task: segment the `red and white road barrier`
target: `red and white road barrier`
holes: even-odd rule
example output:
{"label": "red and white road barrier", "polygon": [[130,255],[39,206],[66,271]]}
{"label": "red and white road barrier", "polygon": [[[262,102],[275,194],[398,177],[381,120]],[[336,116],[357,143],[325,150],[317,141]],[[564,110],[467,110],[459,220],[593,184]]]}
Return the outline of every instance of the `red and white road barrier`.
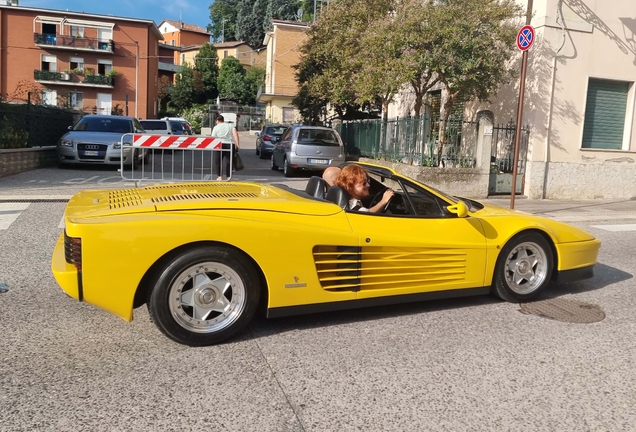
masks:
{"label": "red and white road barrier", "polygon": [[133,134],[133,147],[140,148],[184,149],[192,149],[210,150],[221,149],[224,141],[218,138],[189,136],[159,135]]}

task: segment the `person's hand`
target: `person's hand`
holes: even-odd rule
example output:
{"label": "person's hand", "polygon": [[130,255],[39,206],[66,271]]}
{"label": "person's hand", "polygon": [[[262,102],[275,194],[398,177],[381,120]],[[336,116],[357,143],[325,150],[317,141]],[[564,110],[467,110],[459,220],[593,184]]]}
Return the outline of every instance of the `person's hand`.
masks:
{"label": "person's hand", "polygon": [[394,195],[395,193],[392,189],[388,189],[384,192],[383,196],[382,203],[387,204],[391,199]]}

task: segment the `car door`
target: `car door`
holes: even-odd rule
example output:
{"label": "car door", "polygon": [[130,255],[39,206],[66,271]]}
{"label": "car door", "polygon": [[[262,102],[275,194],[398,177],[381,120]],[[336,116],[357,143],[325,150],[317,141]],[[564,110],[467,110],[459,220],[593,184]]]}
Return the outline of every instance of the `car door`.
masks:
{"label": "car door", "polygon": [[283,134],[281,138],[274,146],[272,154],[274,158],[275,163],[279,167],[283,165],[286,151],[291,142],[293,128],[289,127]]}
{"label": "car door", "polygon": [[399,195],[398,199],[405,199],[411,215],[375,214],[364,212],[347,212],[348,220],[360,239],[359,290],[358,299],[384,296],[483,287],[486,262],[486,239],[482,225],[478,219],[469,216],[462,218],[444,211],[444,207],[451,204],[424,189],[409,185],[392,187]]}

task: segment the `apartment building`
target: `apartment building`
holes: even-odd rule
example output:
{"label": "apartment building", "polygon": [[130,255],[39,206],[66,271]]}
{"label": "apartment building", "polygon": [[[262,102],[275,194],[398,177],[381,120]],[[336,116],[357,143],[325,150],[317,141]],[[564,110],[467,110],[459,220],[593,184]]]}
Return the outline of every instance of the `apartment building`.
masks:
{"label": "apartment building", "polygon": [[257,101],[266,104],[266,120],[271,123],[291,123],[298,120],[298,111],[290,104],[298,92],[298,87],[293,66],[300,62],[300,55],[299,48],[307,36],[306,32],[309,27],[308,23],[277,20],[272,20],[273,29],[266,33],[263,43],[266,47],[266,74],[265,83],[258,93]]}
{"label": "apartment building", "polygon": [[146,118],[156,115],[158,67],[158,42],[162,37],[153,21],[28,7],[9,4],[0,4],[0,93],[9,100],[26,100],[29,93],[32,102],[37,101],[50,105],[67,106],[80,110],[102,114],[110,114],[115,108],[124,114]]}
{"label": "apartment building", "polygon": [[159,30],[163,37],[163,43],[167,45],[180,48],[174,52],[174,64],[181,65],[188,63],[193,64],[193,59],[200,46],[210,42],[210,34],[205,29],[193,24],[188,24],[181,21],[164,20],[158,26]]}
{"label": "apartment building", "polygon": [[253,66],[265,67],[266,63],[266,52],[265,48],[253,48],[242,41],[232,41],[228,42],[215,43],[214,46],[216,49],[220,67],[223,59],[227,57],[232,56],[238,59],[245,69],[247,69]]}

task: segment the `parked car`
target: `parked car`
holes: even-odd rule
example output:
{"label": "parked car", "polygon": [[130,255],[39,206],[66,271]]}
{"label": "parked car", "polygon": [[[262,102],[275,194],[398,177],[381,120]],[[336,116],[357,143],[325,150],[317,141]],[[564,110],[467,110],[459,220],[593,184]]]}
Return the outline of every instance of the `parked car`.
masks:
{"label": "parked car", "polygon": [[195,133],[194,132],[190,124],[185,118],[179,117],[163,117],[162,120],[168,120],[172,122],[175,121],[179,122],[185,134],[189,135],[193,135]]}
{"label": "parked car", "polygon": [[288,128],[273,147],[271,159],[271,170],[277,170],[283,167],[285,177],[290,177],[300,170],[322,171],[330,166],[337,166],[345,162],[345,150],[341,138],[337,132],[331,128],[298,124]]}
{"label": "parked car", "polygon": [[161,120],[151,119],[145,120],[140,120],[140,122],[146,132],[151,134],[164,135],[183,135],[184,133],[183,128],[178,121]]}
{"label": "parked car", "polygon": [[280,138],[288,126],[276,124],[270,124],[265,126],[264,126],[260,132],[256,132],[257,137],[256,142],[256,155],[260,155],[260,159],[265,159],[269,156],[271,156],[274,145]]}
{"label": "parked car", "polygon": [[396,192],[382,214],[350,210],[344,190],[333,186],[325,199],[315,198],[314,191],[300,191],[280,185],[232,182],[194,182],[118,190],[81,191],[70,199],[64,212],[65,228],[54,249],[51,268],[59,285],[70,297],[100,307],[130,322],[133,318],[133,309],[146,304],[151,319],[168,338],[190,346],[212,345],[231,338],[247,326],[261,304],[270,317],[465,296],[493,294],[513,303],[535,300],[545,289],[557,288],[551,282],[571,282],[592,277],[601,242],[577,227],[546,218],[448,195],[385,167],[361,163],[368,173],[371,203],[381,198],[388,187]]}
{"label": "parked car", "polygon": [[[101,164],[120,165],[122,156],[121,143],[124,134],[133,133],[145,133],[144,129],[140,122],[134,117],[103,115],[88,115],[81,118],[74,126],[70,127],[68,132],[58,140],[57,147],[58,160],[60,165],[71,164]],[[133,151],[133,149],[125,148],[123,152],[124,165],[135,165],[140,162],[143,157],[147,156],[146,152]]]}

